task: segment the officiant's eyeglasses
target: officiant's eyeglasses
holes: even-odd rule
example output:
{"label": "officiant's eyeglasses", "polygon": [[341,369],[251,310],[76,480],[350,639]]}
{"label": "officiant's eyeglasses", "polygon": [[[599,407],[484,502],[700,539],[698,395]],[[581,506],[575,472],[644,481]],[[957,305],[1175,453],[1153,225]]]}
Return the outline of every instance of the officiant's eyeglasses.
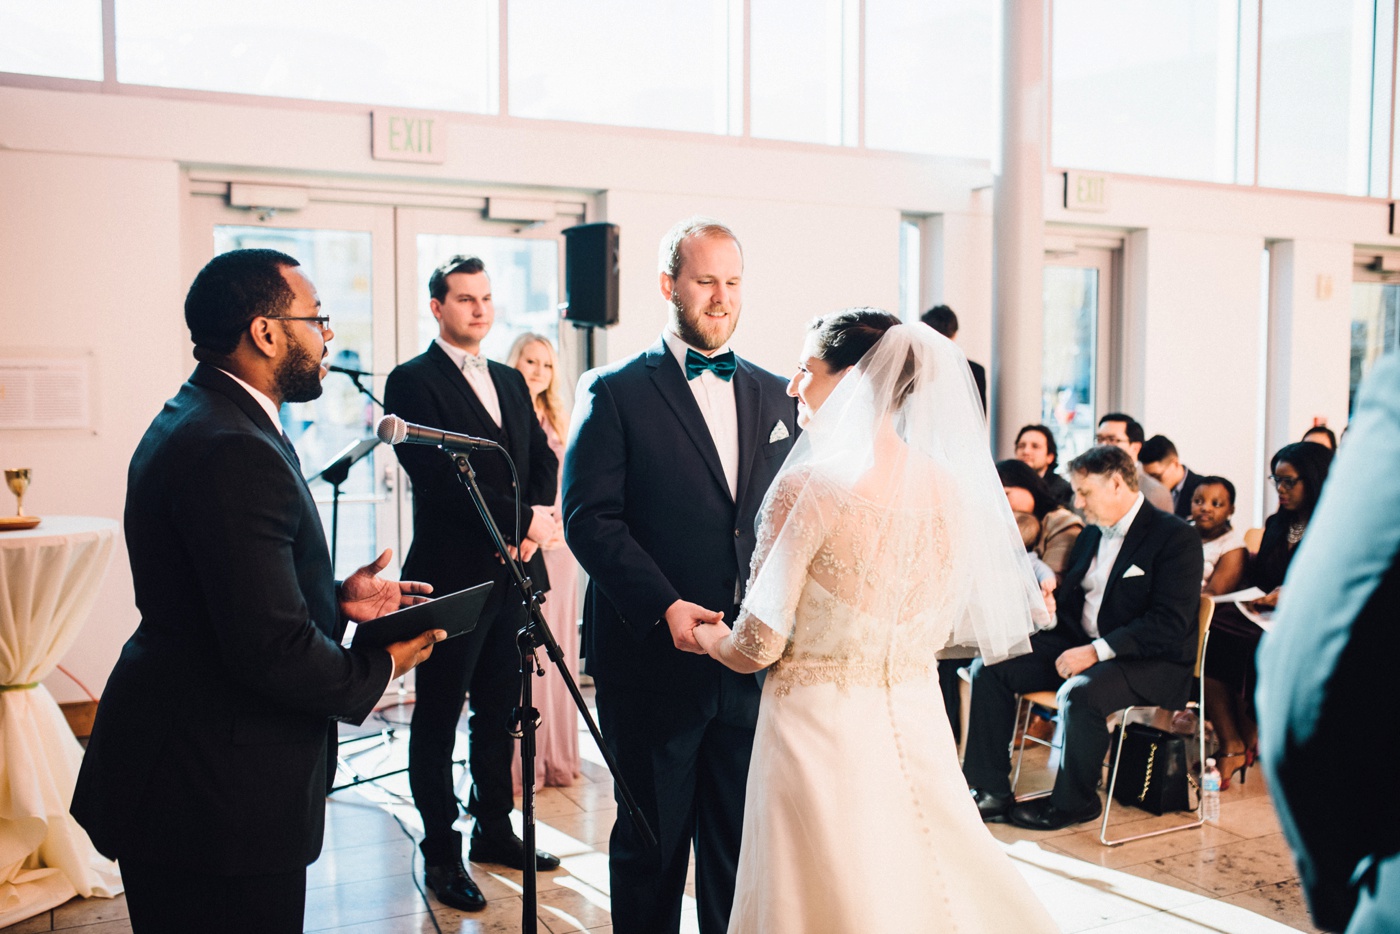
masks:
{"label": "officiant's eyeglasses", "polygon": [[1268,478],[1275,485],[1276,489],[1282,492],[1286,492],[1290,491],[1297,486],[1301,479],[1297,477],[1290,477],[1284,476],[1272,475]]}
{"label": "officiant's eyeglasses", "polygon": [[330,330],[330,316],[299,316],[277,315],[264,315],[263,317],[269,320],[286,320],[303,321],[312,323],[323,331]]}

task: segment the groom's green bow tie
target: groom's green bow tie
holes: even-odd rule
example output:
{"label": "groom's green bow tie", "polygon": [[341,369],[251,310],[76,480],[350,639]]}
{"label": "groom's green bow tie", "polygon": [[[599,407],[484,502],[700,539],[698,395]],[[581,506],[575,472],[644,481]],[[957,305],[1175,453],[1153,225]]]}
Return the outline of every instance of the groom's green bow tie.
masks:
{"label": "groom's green bow tie", "polygon": [[708,358],[692,349],[687,349],[685,367],[687,380],[693,380],[707,370],[714,372],[716,376],[727,382],[731,380],[736,369],[735,356],[731,350]]}

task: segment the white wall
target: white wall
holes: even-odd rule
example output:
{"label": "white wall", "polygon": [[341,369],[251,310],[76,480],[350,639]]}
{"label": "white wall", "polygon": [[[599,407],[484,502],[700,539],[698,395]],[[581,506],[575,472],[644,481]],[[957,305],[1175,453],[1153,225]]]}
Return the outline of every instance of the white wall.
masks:
{"label": "white wall", "polygon": [[[653,343],[665,318],[657,287],[656,242],[673,221],[695,212],[712,213],[734,226],[746,248],[745,310],[734,345],[741,353],[779,372],[788,372],[799,348],[803,323],[818,313],[857,303],[895,308],[898,292],[898,223],[903,213],[941,217],[935,296],[959,311],[965,352],[992,368],[990,172],[985,163],[697,135],[470,116],[448,117],[448,160],[443,166],[377,162],[370,158],[370,117],[354,108],[242,103],[0,87],[0,333],[6,349],[91,348],[101,396],[95,433],[0,432],[0,460],[34,466],[33,511],[121,516],[126,464],[142,430],[183,379],[191,365],[180,309],[187,282],[181,254],[186,168],[336,183],[382,183],[466,194],[499,192],[594,201],[600,217],[622,226],[622,322],[606,336],[606,359],[617,359]],[[1223,471],[1247,491],[1262,481],[1255,464],[1260,249],[1266,240],[1291,240],[1291,305],[1286,380],[1269,390],[1290,440],[1318,414],[1338,428],[1345,422],[1351,245],[1400,245],[1386,234],[1383,202],[1113,177],[1109,214],[1072,214],[1055,202],[1062,187],[1054,175],[1046,181],[1048,223],[1096,224],[1129,240],[1130,263],[1123,290],[1141,338],[1126,363],[1147,431],[1173,436],[1192,468]],[[136,618],[124,553],[118,555],[85,636],[64,663],[98,691]],[[61,701],[82,697],[59,675],[48,682]],[[1318,273],[1333,276],[1331,299],[1312,298]]]}

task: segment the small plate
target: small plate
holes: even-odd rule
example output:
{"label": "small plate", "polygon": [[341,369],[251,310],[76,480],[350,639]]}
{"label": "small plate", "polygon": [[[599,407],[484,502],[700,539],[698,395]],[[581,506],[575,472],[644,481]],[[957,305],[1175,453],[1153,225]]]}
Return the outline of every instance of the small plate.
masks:
{"label": "small plate", "polygon": [[32,516],[6,516],[0,518],[0,531],[12,531],[33,529],[39,525],[42,517]]}

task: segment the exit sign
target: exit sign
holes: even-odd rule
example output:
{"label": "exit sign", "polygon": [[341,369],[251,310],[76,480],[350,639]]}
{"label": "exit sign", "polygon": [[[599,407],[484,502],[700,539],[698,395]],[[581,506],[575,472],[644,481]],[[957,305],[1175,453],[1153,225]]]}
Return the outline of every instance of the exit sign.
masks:
{"label": "exit sign", "polygon": [[401,161],[442,164],[445,160],[445,134],[442,120],[438,117],[412,112],[372,110],[372,158],[378,160]]}
{"label": "exit sign", "polygon": [[1064,174],[1065,180],[1064,205],[1066,209],[1091,212],[1106,212],[1108,208],[1107,176],[1067,170]]}

